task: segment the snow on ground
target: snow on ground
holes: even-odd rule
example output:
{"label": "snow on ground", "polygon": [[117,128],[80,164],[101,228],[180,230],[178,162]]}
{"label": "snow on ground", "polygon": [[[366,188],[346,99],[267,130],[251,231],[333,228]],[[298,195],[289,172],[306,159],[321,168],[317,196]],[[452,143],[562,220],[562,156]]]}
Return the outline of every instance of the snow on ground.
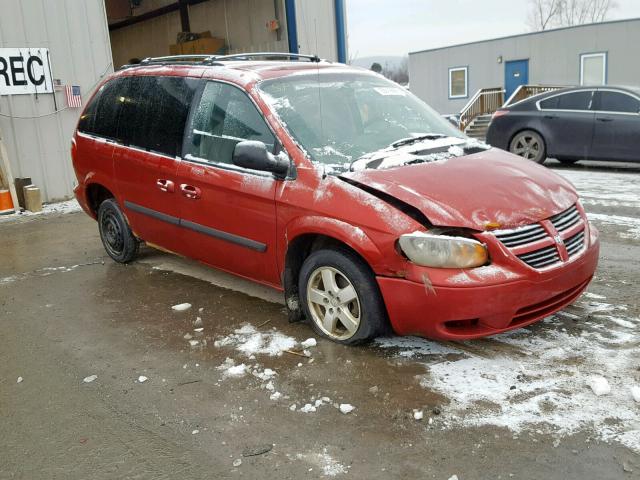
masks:
{"label": "snow on ground", "polygon": [[574,185],[581,195],[581,200],[584,205],[590,205],[624,207],[640,207],[640,181],[637,174],[631,173],[620,173],[585,171],[565,170],[555,170],[555,172],[566,178]]}
{"label": "snow on ground", "polygon": [[214,343],[214,347],[232,347],[249,357],[259,354],[274,356],[279,356],[287,350],[290,350],[296,346],[297,342],[293,337],[286,336],[274,329],[267,331],[258,331],[253,325],[245,324],[240,328],[235,330],[233,334],[216,339]]}
{"label": "snow on ground", "polygon": [[328,453],[328,449],[325,447],[321,453],[316,452],[298,453],[295,458],[299,460],[305,461],[311,465],[319,468],[324,476],[335,476],[348,473],[348,467],[346,467],[336,460]]}
{"label": "snow on ground", "polygon": [[[624,238],[636,239],[640,239],[640,218],[615,215],[611,215],[592,213],[588,213],[587,215],[590,220],[603,225],[611,225],[624,228],[627,230],[619,235]],[[640,184],[638,188],[640,191]]]}
{"label": "snow on ground", "polygon": [[16,213],[5,215],[0,215],[0,223],[21,218],[39,216],[53,214],[65,214],[72,213],[82,210],[76,199],[66,201],[56,203],[44,204],[41,212],[36,212],[24,211],[20,213]]}
{"label": "snow on ground", "polygon": [[[419,378],[422,387],[441,393],[450,400],[439,420],[444,428],[493,425],[508,428],[517,435],[528,430],[561,436],[582,431],[592,432],[602,440],[615,440],[640,453],[640,417],[633,389],[640,377],[638,373],[639,359],[637,354],[640,319],[629,316],[625,305],[613,305],[583,297],[576,305],[547,319],[541,324],[493,337],[485,341],[481,349],[463,343],[444,346],[436,342],[412,338],[381,339],[377,343],[380,347],[397,349],[397,355],[404,357],[424,356],[427,373]],[[576,321],[568,331],[563,324]]]}

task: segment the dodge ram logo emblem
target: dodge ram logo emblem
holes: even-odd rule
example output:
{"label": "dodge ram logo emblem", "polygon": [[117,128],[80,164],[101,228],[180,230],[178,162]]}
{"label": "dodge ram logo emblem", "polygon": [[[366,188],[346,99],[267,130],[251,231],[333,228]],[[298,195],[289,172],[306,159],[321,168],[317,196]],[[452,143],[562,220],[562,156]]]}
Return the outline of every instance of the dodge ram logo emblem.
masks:
{"label": "dodge ram logo emblem", "polygon": [[555,237],[554,235],[554,240],[558,246],[563,245],[563,241],[560,235],[556,235]]}

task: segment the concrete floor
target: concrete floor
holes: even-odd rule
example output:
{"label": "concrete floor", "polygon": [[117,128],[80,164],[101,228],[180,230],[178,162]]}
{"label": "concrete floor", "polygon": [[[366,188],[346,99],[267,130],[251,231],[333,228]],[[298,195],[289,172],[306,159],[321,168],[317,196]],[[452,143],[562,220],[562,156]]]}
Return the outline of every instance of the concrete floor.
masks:
{"label": "concrete floor", "polygon": [[[294,355],[244,357],[236,348],[213,345],[247,323],[268,334],[289,336],[301,341],[314,335],[305,324],[288,324],[278,294],[145,247],[140,261],[127,266],[115,264],[104,254],[94,221],[80,213],[21,218],[0,225],[0,479],[179,478],[380,478],[493,479],[597,479],[640,478],[640,456],[632,444],[603,436],[603,424],[627,431],[638,429],[607,418],[596,428],[579,428],[560,435],[532,424],[518,430],[481,419],[495,414],[496,406],[476,401],[471,409],[481,418],[465,424],[455,396],[422,381],[431,368],[462,358],[525,357],[509,337],[456,344],[411,340],[417,351],[403,350],[401,342],[391,339],[392,349],[377,344],[352,349],[321,340],[311,351],[313,361]],[[627,322],[638,317],[639,243],[622,224],[596,223],[602,231],[603,250],[600,270],[589,291],[615,305],[624,305]],[[568,311],[584,319],[584,325],[557,317],[519,332],[517,338],[547,338],[558,329],[571,333],[590,328],[591,318],[580,303]],[[227,358],[277,372],[273,382],[284,398],[270,401],[265,381],[252,375],[229,379],[218,368]],[[591,192],[593,201],[584,203],[590,212],[639,218],[633,199],[623,205],[598,204],[598,192]],[[331,401],[310,415],[299,412],[299,406],[326,395]],[[619,370],[638,382],[638,361]],[[357,409],[345,416],[332,404],[352,403]],[[205,330],[201,336],[193,332],[193,320],[201,315]],[[607,189],[607,178],[613,173],[589,169]],[[192,309],[178,314],[170,306],[187,301]],[[621,182],[635,181],[640,191],[640,177],[632,170]],[[201,342],[193,349],[183,337],[188,332]],[[638,350],[637,341],[611,348]],[[413,410],[424,411],[423,421],[414,420]],[[92,383],[82,382],[88,375],[98,375]],[[144,384],[136,381],[141,374],[149,378]]]}

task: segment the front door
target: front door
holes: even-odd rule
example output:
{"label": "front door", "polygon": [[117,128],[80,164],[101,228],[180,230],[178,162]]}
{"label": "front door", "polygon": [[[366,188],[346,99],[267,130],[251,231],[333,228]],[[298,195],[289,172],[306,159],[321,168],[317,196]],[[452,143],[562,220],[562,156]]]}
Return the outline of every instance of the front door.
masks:
{"label": "front door", "polygon": [[505,100],[509,99],[519,86],[528,84],[528,75],[529,59],[522,60],[508,61],[505,64]]}
{"label": "front door", "polygon": [[272,152],[277,141],[260,112],[244,91],[229,84],[211,81],[206,84],[199,104],[194,111],[185,142],[185,158],[178,167],[177,193],[181,203],[181,224],[189,256],[221,269],[264,283],[276,286],[280,285],[276,259],[276,217],[275,194],[278,181],[270,174],[237,167],[231,162],[235,145],[242,140],[262,141]]}
{"label": "front door", "polygon": [[596,92],[594,101],[595,117],[595,129],[592,149],[594,158],[605,160],[634,161],[640,160],[640,155],[637,148],[638,138],[640,138],[640,99],[623,92],[611,90],[600,90]]}

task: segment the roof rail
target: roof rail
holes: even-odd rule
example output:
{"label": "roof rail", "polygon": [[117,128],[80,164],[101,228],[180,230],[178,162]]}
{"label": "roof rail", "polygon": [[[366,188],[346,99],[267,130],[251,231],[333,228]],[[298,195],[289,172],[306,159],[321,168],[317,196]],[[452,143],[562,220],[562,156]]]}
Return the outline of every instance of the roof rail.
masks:
{"label": "roof rail", "polygon": [[267,60],[278,60],[283,58],[294,59],[303,59],[318,63],[324,61],[316,55],[309,55],[281,52],[259,52],[255,53],[242,53],[220,56],[215,57],[215,61],[231,61],[236,60],[240,61],[245,60],[249,60],[259,58],[263,58]]}
{"label": "roof rail", "polygon": [[257,53],[243,53],[227,55],[198,54],[192,55],[176,55],[157,57],[148,57],[142,60],[137,64],[123,65],[120,69],[131,68],[138,66],[155,65],[187,64],[196,65],[224,65],[217,62],[236,61],[247,61],[255,59],[276,60],[288,59],[293,60],[306,60],[317,63],[324,61],[316,55],[308,55],[278,52],[259,52]]}
{"label": "roof rail", "polygon": [[148,57],[142,60],[141,60],[140,64],[161,63],[186,62],[191,62],[195,63],[206,62],[215,60],[219,56],[208,54],[195,54],[193,55],[177,55],[157,57]]}

